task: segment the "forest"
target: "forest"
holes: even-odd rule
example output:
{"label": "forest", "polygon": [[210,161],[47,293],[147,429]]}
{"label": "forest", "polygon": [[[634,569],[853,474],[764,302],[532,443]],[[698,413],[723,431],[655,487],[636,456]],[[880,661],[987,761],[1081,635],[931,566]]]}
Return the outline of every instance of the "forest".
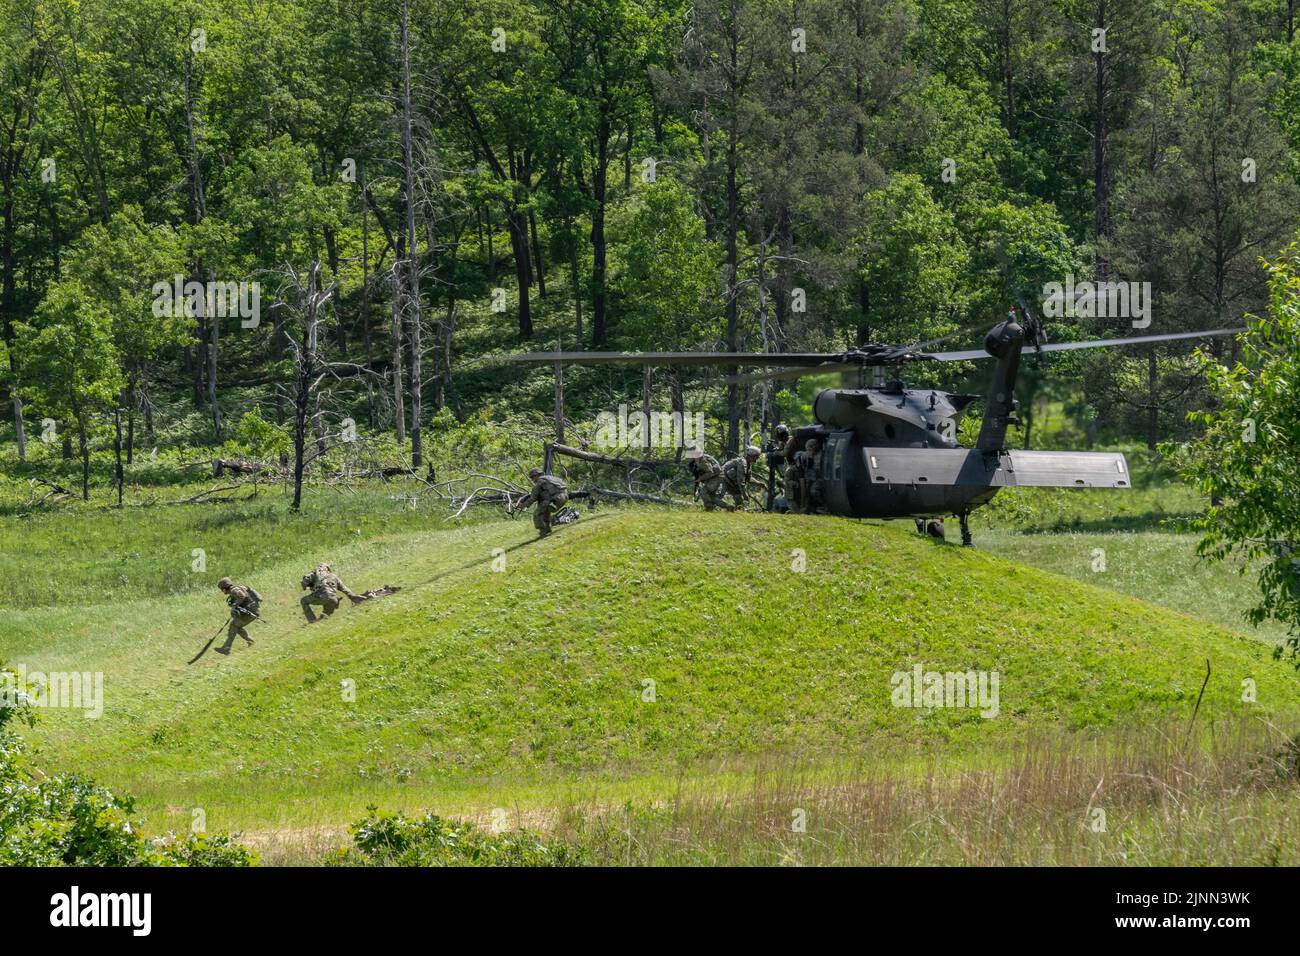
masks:
{"label": "forest", "polygon": [[[847,348],[860,343],[971,342],[1019,301],[1039,310],[1052,283],[1123,282],[1145,291],[1149,333],[1239,327],[1267,305],[1269,263],[1295,240],[1300,201],[1300,55],[1291,0],[197,0],[0,0],[0,296],[6,459],[24,462],[41,439],[83,463],[115,446],[129,465],[142,446],[212,446],[297,422],[322,438],[346,422],[387,438],[419,469],[434,421],[554,415],[550,370],[503,369],[494,356],[531,349],[780,351]],[[1193,342],[1099,352],[1026,371],[1024,445],[1033,444],[1034,393],[1064,404],[1082,442],[1156,444],[1194,434],[1187,416],[1213,405]],[[641,398],[679,411],[703,406],[725,429],[716,444],[734,452],[794,401],[771,384],[739,386],[717,371],[671,368],[651,376],[573,370],[562,419]],[[1049,319],[1055,338],[1133,334],[1127,317]],[[1202,346],[1225,364],[1239,356],[1231,338]]]}

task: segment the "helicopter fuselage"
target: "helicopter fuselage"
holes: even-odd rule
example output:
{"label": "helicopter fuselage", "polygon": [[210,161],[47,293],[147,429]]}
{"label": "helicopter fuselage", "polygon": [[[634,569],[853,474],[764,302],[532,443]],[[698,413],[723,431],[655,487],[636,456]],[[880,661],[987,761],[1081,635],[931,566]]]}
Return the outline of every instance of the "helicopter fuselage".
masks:
{"label": "helicopter fuselage", "polygon": [[995,327],[986,337],[985,348],[998,362],[975,447],[962,446],[957,439],[961,419],[976,397],[930,389],[910,389],[898,382],[881,387],[825,389],[818,395],[813,405],[816,423],[795,430],[797,447],[814,437],[821,445],[810,476],[818,510],[849,517],[878,518],[963,516],[991,500],[1002,488],[1020,486],[1129,488],[1131,482],[1124,456],[1118,453],[1009,450],[1005,446],[1007,428],[1018,423],[1013,393],[1024,336],[1022,328],[1011,319]]}

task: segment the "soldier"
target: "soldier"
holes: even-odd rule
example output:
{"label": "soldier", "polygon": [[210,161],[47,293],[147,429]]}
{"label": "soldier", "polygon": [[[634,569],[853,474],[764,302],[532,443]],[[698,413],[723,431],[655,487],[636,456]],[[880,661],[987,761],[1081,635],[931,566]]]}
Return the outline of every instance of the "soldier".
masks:
{"label": "soldier", "polygon": [[362,602],[363,598],[351,591],[338,575],[332,571],[330,565],[322,563],[301,579],[301,587],[312,592],[302,598],[300,603],[308,623],[314,623],[317,619],[310,606],[321,605],[323,616],[330,616],[340,605],[339,592],[343,592],[354,604]]}
{"label": "soldier", "polygon": [[533,483],[530,493],[516,505],[512,512],[519,510],[534,502],[536,503],[533,519],[534,524],[540,536],[547,536],[552,531],[552,520],[555,514],[568,500],[567,486],[560,478],[545,473],[539,468],[532,468],[529,473],[529,478]]}
{"label": "soldier", "polygon": [[743,507],[749,496],[748,486],[752,480],[752,468],[761,453],[756,446],[748,446],[745,450],[743,456],[730,459],[722,468],[722,475],[724,483],[724,491],[732,496],[737,509]]}
{"label": "soldier", "polygon": [[783,452],[789,439],[789,429],[783,422],[774,426],[772,438],[768,442],[764,450],[768,469],[766,510],[777,510],[776,482],[777,476],[783,476],[790,463]]}
{"label": "soldier", "polygon": [[783,478],[784,493],[788,511],[792,513],[803,513],[806,509],[805,493],[806,489],[806,480],[805,467],[806,459],[803,453],[793,453],[787,464]]}
{"label": "soldier", "polygon": [[802,512],[811,513],[814,507],[814,501],[816,497],[817,471],[817,461],[820,450],[820,442],[815,438],[811,438],[806,441],[803,451],[797,453],[795,457],[799,468],[800,485],[797,492]]}
{"label": "soldier", "polygon": [[729,511],[734,511],[733,507],[727,504],[723,496],[723,481],[722,468],[714,457],[705,453],[699,448],[692,448],[687,451],[688,467],[695,481],[695,496],[701,500],[706,511],[711,511],[720,506]]}
{"label": "soldier", "polygon": [[224,577],[216,584],[226,597],[227,603],[230,608],[230,620],[227,630],[227,640],[223,646],[216,648],[217,653],[229,655],[236,636],[242,637],[250,646],[254,643],[245,628],[255,620],[260,618],[260,603],[262,599],[256,590],[251,587],[237,585],[228,577]]}

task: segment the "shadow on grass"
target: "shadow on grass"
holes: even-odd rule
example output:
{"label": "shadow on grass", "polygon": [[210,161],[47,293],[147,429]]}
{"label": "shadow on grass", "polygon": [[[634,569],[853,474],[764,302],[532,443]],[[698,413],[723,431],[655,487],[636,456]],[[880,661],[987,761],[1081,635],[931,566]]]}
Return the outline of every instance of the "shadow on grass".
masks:
{"label": "shadow on grass", "polygon": [[1136,532],[1153,531],[1171,533],[1190,533],[1194,531],[1193,522],[1201,516],[1195,512],[1177,513],[1155,510],[1145,512],[1116,515],[1099,518],[1069,518],[1061,517],[1017,524],[1007,529],[1018,533],[1031,534]]}

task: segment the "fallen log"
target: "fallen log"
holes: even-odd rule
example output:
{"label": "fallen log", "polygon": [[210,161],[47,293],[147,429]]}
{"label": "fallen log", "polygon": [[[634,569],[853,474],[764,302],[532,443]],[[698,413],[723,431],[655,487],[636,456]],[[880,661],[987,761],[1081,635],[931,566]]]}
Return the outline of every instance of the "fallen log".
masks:
{"label": "fallen log", "polygon": [[649,460],[614,457],[584,450],[561,444],[553,444],[549,447],[556,453],[590,462],[619,466],[627,468],[640,467],[677,466],[678,462],[671,460]]}
{"label": "fallen log", "polygon": [[260,462],[251,461],[240,459],[227,459],[215,458],[212,462],[212,471],[213,477],[222,477],[223,473],[227,471],[239,474],[270,476],[277,474],[276,470]]}

